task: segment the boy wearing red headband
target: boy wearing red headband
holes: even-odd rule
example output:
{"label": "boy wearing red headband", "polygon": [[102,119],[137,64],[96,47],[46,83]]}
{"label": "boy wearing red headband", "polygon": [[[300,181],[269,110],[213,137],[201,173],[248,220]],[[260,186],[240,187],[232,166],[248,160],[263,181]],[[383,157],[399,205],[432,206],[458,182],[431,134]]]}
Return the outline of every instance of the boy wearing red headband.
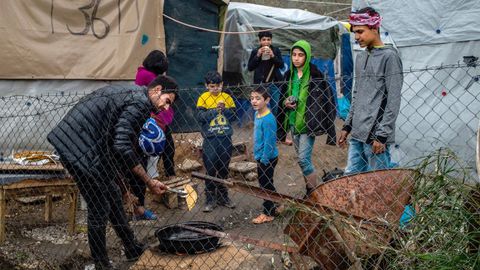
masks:
{"label": "boy wearing red headband", "polygon": [[368,7],[351,14],[349,20],[352,31],[355,35],[355,39],[361,47],[367,49],[357,55],[355,67],[355,86],[352,97],[352,105],[338,141],[339,147],[344,147],[347,142],[347,136],[351,134],[347,166],[345,170],[345,174],[357,173],[372,170],[385,169],[389,168],[391,163],[390,152],[390,145],[394,143],[395,137],[395,123],[399,112],[401,97],[401,90],[403,83],[402,63],[397,51],[390,45],[385,45],[380,38],[380,26],[382,18],[373,8]]}

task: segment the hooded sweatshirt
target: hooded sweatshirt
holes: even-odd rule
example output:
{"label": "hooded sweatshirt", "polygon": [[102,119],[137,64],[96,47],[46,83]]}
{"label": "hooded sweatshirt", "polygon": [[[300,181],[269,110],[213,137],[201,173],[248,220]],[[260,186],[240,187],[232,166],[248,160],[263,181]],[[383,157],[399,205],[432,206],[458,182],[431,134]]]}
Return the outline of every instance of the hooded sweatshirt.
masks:
{"label": "hooded sweatshirt", "polygon": [[290,55],[292,55],[294,47],[299,47],[305,52],[306,56],[304,65],[302,69],[303,73],[301,78],[298,78],[297,73],[297,68],[293,66],[293,61],[290,61],[290,69],[291,71],[288,86],[288,90],[287,92],[288,96],[294,96],[297,100],[297,109],[289,111],[289,115],[284,125],[288,125],[293,126],[295,133],[304,133],[307,131],[305,123],[305,115],[307,98],[309,93],[310,71],[311,50],[311,46],[307,41],[303,40],[299,40],[291,47]]}
{"label": "hooded sweatshirt", "polygon": [[351,108],[343,129],[351,133],[352,138],[369,144],[376,140],[382,143],[394,143],[395,122],[397,118],[399,111],[401,99],[401,91],[403,83],[402,63],[397,51],[390,45],[363,51],[356,57],[355,74],[355,87],[352,94],[352,99]]}
{"label": "hooded sweatshirt", "polygon": [[[281,99],[279,104],[284,104],[286,97],[293,95],[295,91],[298,93],[297,110],[292,110],[284,108],[279,111],[277,118],[278,133],[277,134],[278,140],[285,141],[287,132],[292,129],[290,125],[292,119],[294,124],[294,133],[299,134],[306,134],[309,136],[319,136],[327,133],[327,144],[335,145],[336,141],[335,127],[334,123],[336,116],[336,109],[334,95],[328,84],[327,79],[321,71],[314,65],[310,63],[311,55],[310,45],[305,41],[298,41],[292,48],[296,46],[301,47],[306,53],[306,63],[303,68],[303,74],[296,87],[294,82],[296,70],[290,62],[290,69],[285,74],[284,80],[289,82],[281,87]],[[290,112],[294,111],[292,118]]]}

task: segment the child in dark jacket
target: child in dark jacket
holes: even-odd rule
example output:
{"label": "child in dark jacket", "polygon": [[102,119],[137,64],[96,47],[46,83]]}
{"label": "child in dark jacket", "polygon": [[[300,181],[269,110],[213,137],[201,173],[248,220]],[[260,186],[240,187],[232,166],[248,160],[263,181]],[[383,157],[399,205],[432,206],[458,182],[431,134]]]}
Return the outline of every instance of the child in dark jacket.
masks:
{"label": "child in dark jacket", "polygon": [[[230,123],[234,117],[235,104],[231,96],[222,91],[223,83],[221,75],[217,72],[211,71],[205,75],[205,85],[208,91],[204,92],[199,98],[197,102],[197,117],[201,128],[201,132],[203,139],[203,151],[202,158],[208,175],[224,179],[228,178],[229,170],[228,169],[233,149],[232,140],[233,129]],[[229,198],[227,188],[223,185],[212,181],[206,180],[205,182],[206,204],[203,212],[211,212],[218,204],[230,208],[234,208],[235,204]]]}
{"label": "child in dark jacket", "polygon": [[311,158],[316,135],[317,136],[327,134],[327,144],[332,145],[336,145],[336,138],[334,121],[336,116],[335,100],[324,75],[310,62],[311,58],[311,48],[309,43],[304,40],[299,40],[292,46],[291,53],[290,69],[285,74],[286,87],[284,87],[280,103],[283,107],[278,116],[279,131],[278,136],[280,141],[284,141],[287,133],[291,131],[298,160],[306,185],[306,191],[307,195],[317,186],[317,174]]}
{"label": "child in dark jacket", "polygon": [[[270,100],[270,96],[268,92],[265,88],[258,88],[251,93],[251,103],[254,110],[256,111],[254,119],[254,157],[257,162],[257,170],[259,185],[264,189],[275,192],[275,187],[273,183],[274,170],[278,160],[278,150],[276,146],[276,135],[277,129],[276,120],[274,116],[267,106],[267,105]],[[260,224],[273,221],[276,210],[275,204],[269,200],[264,200],[263,207],[263,213],[251,221],[255,224]]]}

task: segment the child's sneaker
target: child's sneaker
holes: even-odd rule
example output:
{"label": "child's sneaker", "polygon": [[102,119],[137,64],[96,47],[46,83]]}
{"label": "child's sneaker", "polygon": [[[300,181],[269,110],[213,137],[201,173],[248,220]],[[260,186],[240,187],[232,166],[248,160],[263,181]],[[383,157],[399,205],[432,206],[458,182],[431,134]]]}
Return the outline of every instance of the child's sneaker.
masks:
{"label": "child's sneaker", "polygon": [[257,224],[261,224],[271,222],[275,219],[274,218],[273,216],[269,216],[262,213],[259,216],[252,220],[252,223]]}
{"label": "child's sneaker", "polygon": [[143,214],[141,215],[135,216],[136,220],[157,220],[157,217],[151,210],[145,209]]}

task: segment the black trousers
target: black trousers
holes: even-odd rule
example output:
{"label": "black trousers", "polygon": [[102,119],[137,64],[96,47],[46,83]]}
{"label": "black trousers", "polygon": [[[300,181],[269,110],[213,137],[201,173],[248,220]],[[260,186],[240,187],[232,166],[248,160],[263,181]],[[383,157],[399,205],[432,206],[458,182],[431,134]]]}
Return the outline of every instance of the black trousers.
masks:
{"label": "black trousers", "polygon": [[87,217],[88,233],[88,241],[92,257],[95,262],[101,262],[105,263],[109,261],[106,246],[106,226],[108,221],[110,221],[115,232],[122,241],[125,248],[126,252],[134,250],[138,247],[135,246],[134,234],[128,223],[128,220],[123,205],[121,190],[111,177],[96,177],[91,175],[87,175],[83,173],[77,168],[63,159],[62,163],[73,177],[78,187],[80,192],[87,204],[88,213]]}
{"label": "black trousers", "polygon": [[[259,184],[261,188],[275,192],[276,192],[275,185],[274,187],[273,181],[274,171],[277,164],[278,158],[273,159],[269,160],[268,164],[263,164],[257,160],[257,171]],[[263,205],[263,214],[270,216],[274,216],[276,209],[275,203],[269,200],[264,200]]]}
{"label": "black trousers", "polygon": [[[231,158],[233,149],[231,137],[225,136],[219,137],[205,138],[203,142],[202,158],[207,172],[207,175],[223,179],[227,179],[229,174],[229,165]],[[209,204],[217,202],[220,203],[225,203],[229,201],[228,189],[222,184],[209,180],[205,180],[205,185],[206,203]]]}

